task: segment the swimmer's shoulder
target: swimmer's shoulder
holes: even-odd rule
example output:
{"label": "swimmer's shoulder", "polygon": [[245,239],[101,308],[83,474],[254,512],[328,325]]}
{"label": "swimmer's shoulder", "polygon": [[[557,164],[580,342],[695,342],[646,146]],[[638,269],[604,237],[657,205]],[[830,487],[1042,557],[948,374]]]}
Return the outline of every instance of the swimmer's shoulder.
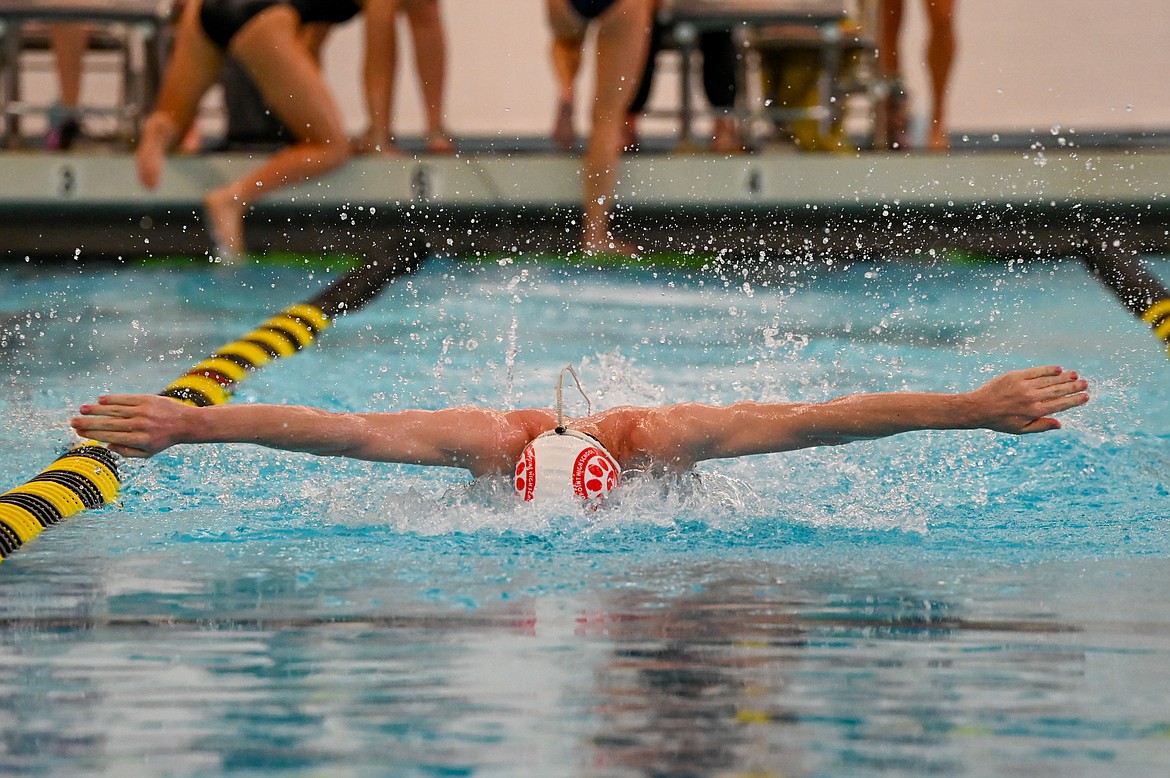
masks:
{"label": "swimmer's shoulder", "polygon": [[698,402],[684,402],[664,406],[646,407],[629,406],[612,409],[611,428],[623,442],[621,457],[615,453],[623,467],[635,467],[659,474],[676,474],[689,471],[696,463],[699,443],[708,439],[713,421],[726,410],[722,407]]}
{"label": "swimmer's shoulder", "polygon": [[535,435],[553,428],[556,423],[556,415],[551,409],[539,408],[524,408],[504,411],[500,412],[503,420],[511,426],[536,431]]}
{"label": "swimmer's shoulder", "polygon": [[654,456],[655,429],[656,425],[653,420],[659,409],[643,406],[617,406],[590,416],[595,435],[618,461],[623,468],[648,468]]}

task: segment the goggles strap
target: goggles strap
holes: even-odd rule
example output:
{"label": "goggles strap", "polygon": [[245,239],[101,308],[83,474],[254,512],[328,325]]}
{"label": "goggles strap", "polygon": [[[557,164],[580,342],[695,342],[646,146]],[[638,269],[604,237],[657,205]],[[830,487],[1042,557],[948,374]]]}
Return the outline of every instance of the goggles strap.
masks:
{"label": "goggles strap", "polygon": [[561,370],[556,385],[556,404],[557,422],[556,433],[563,434],[566,428],[565,421],[563,395],[563,385],[566,372],[570,374],[573,379],[576,386],[581,395],[585,399],[587,406],[587,415],[591,415],[591,402],[584,390],[572,364],[570,363]]}

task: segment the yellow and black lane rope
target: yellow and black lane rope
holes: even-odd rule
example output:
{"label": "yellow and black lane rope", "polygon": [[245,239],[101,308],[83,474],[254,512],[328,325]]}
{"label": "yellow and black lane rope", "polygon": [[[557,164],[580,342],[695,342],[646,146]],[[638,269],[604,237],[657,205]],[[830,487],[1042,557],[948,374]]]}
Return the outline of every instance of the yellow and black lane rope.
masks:
{"label": "yellow and black lane rope", "polygon": [[0,495],[0,561],[43,530],[80,511],[100,507],[116,499],[120,485],[117,455],[95,442],[89,441],[68,451],[28,482]]}
{"label": "yellow and black lane rope", "polygon": [[236,387],[247,375],[274,360],[292,355],[313,343],[319,335],[331,322],[331,317],[317,305],[307,302],[288,307],[245,336],[223,346],[166,387],[161,394],[197,406],[219,405],[228,402]]}
{"label": "yellow and black lane rope", "polygon": [[1170,355],[1170,290],[1143,265],[1137,257],[1118,246],[1107,244],[1092,247],[1084,260],[1090,269],[1127,309],[1151,327],[1156,337],[1168,345],[1168,355]]}
{"label": "yellow and black lane rope", "polygon": [[[415,270],[425,255],[420,245],[411,242],[397,259],[375,261],[352,270],[311,299],[286,308],[243,337],[224,346],[166,387],[161,394],[194,405],[203,406],[227,403],[241,380],[275,359],[290,356],[312,344],[336,317],[363,307],[397,277]],[[95,441],[84,441],[64,453],[32,479],[0,495],[0,562],[46,528],[84,510],[98,508],[116,500],[121,486],[118,456]]]}

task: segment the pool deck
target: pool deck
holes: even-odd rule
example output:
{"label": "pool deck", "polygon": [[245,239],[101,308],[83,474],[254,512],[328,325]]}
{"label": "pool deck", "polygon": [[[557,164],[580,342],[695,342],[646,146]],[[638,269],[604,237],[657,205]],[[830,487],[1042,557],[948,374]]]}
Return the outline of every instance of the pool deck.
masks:
{"label": "pool deck", "polygon": [[[617,231],[655,253],[722,253],[744,257],[889,258],[944,252],[1006,258],[1075,256],[1086,241],[1121,241],[1141,252],[1170,253],[1170,148],[1063,148],[1052,138],[1056,150],[1034,147],[913,154],[865,152],[845,155],[812,154],[783,149],[731,156],[690,153],[647,153],[625,156],[618,195]],[[247,219],[249,248],[259,252],[337,252],[367,256],[389,251],[396,236],[422,233],[436,251],[461,256],[563,252],[573,249],[579,208],[579,158],[561,154],[488,149],[447,157],[358,158],[326,178],[285,189],[260,204]],[[207,254],[207,239],[198,216],[203,192],[247,171],[263,154],[217,153],[171,159],[159,190],[148,193],[137,182],[131,154],[101,150],[66,154],[0,152],[0,254],[8,261],[190,255]]]}

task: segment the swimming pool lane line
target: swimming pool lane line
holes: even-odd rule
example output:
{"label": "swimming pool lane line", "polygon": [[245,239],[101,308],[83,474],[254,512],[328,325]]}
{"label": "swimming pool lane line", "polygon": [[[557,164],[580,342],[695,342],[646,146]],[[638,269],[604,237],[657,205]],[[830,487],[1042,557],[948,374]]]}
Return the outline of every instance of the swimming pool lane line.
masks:
{"label": "swimming pool lane line", "polygon": [[331,324],[331,317],[312,301],[288,307],[246,335],[221,347],[166,387],[160,394],[199,407],[222,404],[229,401],[239,383],[250,373],[276,359],[290,356],[312,344],[323,330]]}
{"label": "swimming pool lane line", "polygon": [[1142,265],[1136,256],[1113,244],[1090,245],[1085,262],[1102,283],[1112,291],[1127,309],[1151,327],[1156,337],[1168,345],[1167,353],[1170,357],[1170,291],[1149,271]]}
{"label": "swimming pool lane line", "polygon": [[[425,249],[419,242],[410,242],[396,259],[374,261],[350,271],[309,300],[289,306],[243,337],[225,345],[167,386],[160,394],[198,407],[228,403],[237,385],[252,372],[278,358],[290,356],[312,344],[337,317],[359,310],[399,276],[417,270],[425,256]],[[35,477],[0,495],[0,562],[47,527],[84,510],[97,508],[116,501],[121,484],[118,455],[91,439],[72,447]]]}

